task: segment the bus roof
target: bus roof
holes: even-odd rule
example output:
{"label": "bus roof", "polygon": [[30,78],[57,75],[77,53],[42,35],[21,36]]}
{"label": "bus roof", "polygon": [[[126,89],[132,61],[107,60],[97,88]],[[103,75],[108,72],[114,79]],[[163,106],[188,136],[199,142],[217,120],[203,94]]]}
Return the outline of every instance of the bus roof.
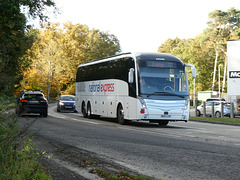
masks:
{"label": "bus roof", "polygon": [[181,61],[180,59],[175,56],[172,55],[167,53],[135,53],[135,55],[138,61],[139,60],[150,60],[148,59],[163,60],[178,61],[180,60]]}
{"label": "bus roof", "polygon": [[183,62],[178,58],[177,57],[167,53],[156,53],[138,52],[134,53],[130,52],[126,52],[128,53],[123,53],[112,56],[107,57],[99,59],[98,59],[84,63],[80,64],[79,67],[84,66],[86,66],[103,62],[114,60],[118,58],[131,57],[135,57],[137,61],[140,60],[151,60],[149,59],[162,60],[179,61]]}

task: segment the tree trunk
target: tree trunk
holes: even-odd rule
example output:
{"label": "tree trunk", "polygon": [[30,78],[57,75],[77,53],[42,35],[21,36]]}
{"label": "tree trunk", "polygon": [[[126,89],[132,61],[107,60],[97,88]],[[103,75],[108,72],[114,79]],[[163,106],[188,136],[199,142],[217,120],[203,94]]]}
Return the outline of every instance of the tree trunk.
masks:
{"label": "tree trunk", "polygon": [[226,56],[224,68],[224,73],[222,87],[222,94],[224,91],[226,78],[227,66],[227,58]]}
{"label": "tree trunk", "polygon": [[218,57],[218,52],[216,49],[216,55],[215,60],[214,71],[213,80],[212,87],[212,91],[214,91],[214,86],[215,80],[216,70]]}

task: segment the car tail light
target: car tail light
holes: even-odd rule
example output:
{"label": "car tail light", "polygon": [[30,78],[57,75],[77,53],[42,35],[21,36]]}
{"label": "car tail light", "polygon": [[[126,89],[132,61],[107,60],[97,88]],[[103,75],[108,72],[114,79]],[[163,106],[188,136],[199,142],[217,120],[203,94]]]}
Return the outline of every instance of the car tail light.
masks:
{"label": "car tail light", "polygon": [[20,102],[27,102],[27,100],[20,100]]}
{"label": "car tail light", "polygon": [[40,102],[48,102],[45,100],[40,100]]}

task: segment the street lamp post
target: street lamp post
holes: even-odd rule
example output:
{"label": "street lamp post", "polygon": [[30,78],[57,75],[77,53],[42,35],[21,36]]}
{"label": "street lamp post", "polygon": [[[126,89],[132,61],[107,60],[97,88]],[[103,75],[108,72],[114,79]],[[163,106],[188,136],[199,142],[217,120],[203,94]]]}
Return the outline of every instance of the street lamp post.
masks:
{"label": "street lamp post", "polygon": [[221,98],[220,84],[220,66],[222,66],[222,64],[219,64],[218,66],[218,70],[219,74],[218,72],[219,76],[219,81],[218,79],[219,83],[219,98]]}

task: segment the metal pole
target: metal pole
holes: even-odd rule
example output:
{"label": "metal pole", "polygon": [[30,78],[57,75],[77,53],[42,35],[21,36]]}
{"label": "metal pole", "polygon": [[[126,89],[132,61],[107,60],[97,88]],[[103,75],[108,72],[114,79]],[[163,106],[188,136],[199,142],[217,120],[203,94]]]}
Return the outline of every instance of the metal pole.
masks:
{"label": "metal pole", "polygon": [[222,87],[222,92],[224,92],[225,84],[226,79],[227,65],[227,57],[225,61],[224,72],[223,80]]}
{"label": "metal pole", "polygon": [[221,102],[221,119],[224,115],[223,108],[223,102]]}
{"label": "metal pole", "polygon": [[214,112],[214,102],[212,102],[212,114],[211,112],[212,117],[215,117]]}
{"label": "metal pole", "polygon": [[218,66],[218,70],[219,74],[218,72],[219,76],[219,80],[218,78],[219,84],[219,98],[221,98],[220,84],[220,66],[222,66],[222,64],[219,64]]}
{"label": "metal pole", "polygon": [[196,102],[195,109],[195,115],[197,118],[197,104]]}
{"label": "metal pole", "polygon": [[206,117],[206,104],[204,100],[203,105],[203,117]]}
{"label": "metal pole", "polygon": [[230,105],[231,109],[230,107],[231,113],[230,114],[230,118],[234,118],[234,104],[235,103],[231,102],[231,107]]}
{"label": "metal pole", "polygon": [[196,106],[195,101],[195,79],[194,77],[193,86],[193,106],[195,107]]}

